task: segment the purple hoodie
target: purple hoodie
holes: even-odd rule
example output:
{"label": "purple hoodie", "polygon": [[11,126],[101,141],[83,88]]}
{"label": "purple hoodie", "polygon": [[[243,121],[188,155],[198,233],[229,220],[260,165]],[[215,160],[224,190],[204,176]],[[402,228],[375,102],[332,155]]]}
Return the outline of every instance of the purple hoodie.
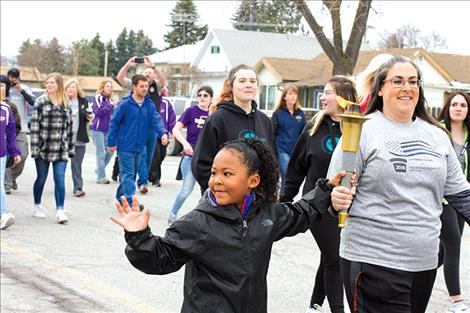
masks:
{"label": "purple hoodie", "polygon": [[113,113],[113,107],[111,103],[109,98],[102,94],[94,96],[96,97],[93,100],[93,106],[92,106],[95,117],[90,128],[91,130],[103,132],[108,132],[109,125],[112,113]]}
{"label": "purple hoodie", "polygon": [[160,107],[160,112],[159,112],[161,116],[163,125],[166,130],[171,134],[174,126],[175,126],[176,122],[176,116],[174,110],[174,109],[171,103],[167,98],[163,97],[161,98]]}
{"label": "purple hoodie", "polygon": [[7,104],[1,102],[0,107],[0,157],[4,157],[8,153],[14,157],[20,155],[20,151],[16,145],[16,126],[12,110]]}

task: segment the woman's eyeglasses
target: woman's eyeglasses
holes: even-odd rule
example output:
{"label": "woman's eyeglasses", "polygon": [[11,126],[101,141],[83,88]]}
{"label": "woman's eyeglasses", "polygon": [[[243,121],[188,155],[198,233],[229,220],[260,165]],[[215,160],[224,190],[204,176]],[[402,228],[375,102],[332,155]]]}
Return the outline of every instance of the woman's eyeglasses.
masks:
{"label": "woman's eyeglasses", "polygon": [[205,98],[210,97],[210,95],[205,93],[201,93],[197,94],[197,97],[204,97]]}
{"label": "woman's eyeglasses", "polygon": [[405,83],[408,83],[409,87],[412,88],[418,88],[421,86],[421,82],[418,78],[407,80],[399,78],[390,78],[392,79],[383,80],[383,82],[390,82],[391,86],[395,88],[403,88],[405,85]]}

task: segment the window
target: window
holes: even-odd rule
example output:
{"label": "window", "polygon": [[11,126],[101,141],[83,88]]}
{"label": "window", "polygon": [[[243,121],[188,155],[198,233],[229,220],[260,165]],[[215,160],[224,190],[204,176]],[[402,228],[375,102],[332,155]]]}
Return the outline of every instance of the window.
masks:
{"label": "window", "polygon": [[218,46],[211,46],[211,54],[219,54],[220,52],[220,47]]}
{"label": "window", "polygon": [[276,94],[277,86],[275,85],[263,85],[264,86],[261,86],[260,99],[260,103],[259,103],[261,111],[262,110],[274,110],[275,103],[276,99]]}

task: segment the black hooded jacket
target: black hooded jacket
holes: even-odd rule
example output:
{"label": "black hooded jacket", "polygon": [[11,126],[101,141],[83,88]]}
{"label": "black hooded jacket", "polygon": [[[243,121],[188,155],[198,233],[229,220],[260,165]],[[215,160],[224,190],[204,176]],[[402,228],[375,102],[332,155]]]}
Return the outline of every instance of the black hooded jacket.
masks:
{"label": "black hooded jacket", "polygon": [[312,137],[310,133],[313,123],[309,122],[304,128],[292,152],[288,166],[283,190],[281,191],[280,202],[288,202],[292,201],[299,191],[302,183],[306,178],[302,194],[305,194],[314,188],[314,183],[320,178],[325,178],[327,174],[328,169],[333,152],[337,142],[342,135],[339,122],[333,121],[329,116],[325,116],[316,133]]}
{"label": "black hooded jacket", "polygon": [[256,102],[252,100],[252,111],[248,114],[241,108],[234,104],[233,101],[219,103],[216,111],[209,116],[199,136],[193,153],[192,162],[192,173],[204,192],[207,188],[213,160],[223,143],[238,139],[255,137],[269,144],[277,156],[273,126],[269,118],[262,112],[258,110]]}
{"label": "black hooded jacket", "polygon": [[267,313],[267,283],[266,279],[273,243],[287,236],[293,236],[300,232],[305,232],[327,209],[331,202],[330,197],[331,186],[324,180],[319,180],[316,188],[295,203],[269,203],[260,198],[256,199],[246,220],[243,220],[240,210],[234,205],[218,206],[210,198],[207,191],[195,209],[174,222],[167,230],[163,238],[153,235],[149,228],[138,232],[125,232],[125,238],[127,242],[126,255],[134,267],[147,274],[165,274],[177,271],[186,264],[184,283],[184,298],[181,313],[194,313]]}

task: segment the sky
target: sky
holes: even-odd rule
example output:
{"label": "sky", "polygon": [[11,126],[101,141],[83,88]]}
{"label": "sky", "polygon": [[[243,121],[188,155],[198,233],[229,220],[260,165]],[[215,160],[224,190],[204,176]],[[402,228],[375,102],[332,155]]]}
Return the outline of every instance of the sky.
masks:
{"label": "sky", "polygon": [[[51,40],[54,36],[58,38],[59,43],[67,47],[74,41],[93,38],[98,31],[103,42],[115,39],[124,27],[137,31],[141,29],[151,38],[155,46],[160,49],[166,47],[162,36],[169,31],[170,14],[175,5],[174,1],[43,1],[0,0],[0,55],[9,57],[16,56],[23,41],[30,39]],[[470,40],[468,40],[468,12],[470,12],[470,1],[391,1],[375,0],[369,13],[367,39],[373,48],[384,32],[392,32],[402,25],[411,24],[419,28],[423,34],[429,34],[433,31],[446,39],[447,47],[443,52],[470,55]],[[205,1],[195,0],[200,18],[200,25],[208,24],[209,28],[232,29],[231,18],[239,5],[239,1]],[[342,25],[345,32],[343,39],[348,36],[357,4],[351,1],[343,1],[342,10]],[[320,12],[319,22],[330,36],[330,17],[321,6],[321,1],[308,1],[310,9],[315,16]]]}

